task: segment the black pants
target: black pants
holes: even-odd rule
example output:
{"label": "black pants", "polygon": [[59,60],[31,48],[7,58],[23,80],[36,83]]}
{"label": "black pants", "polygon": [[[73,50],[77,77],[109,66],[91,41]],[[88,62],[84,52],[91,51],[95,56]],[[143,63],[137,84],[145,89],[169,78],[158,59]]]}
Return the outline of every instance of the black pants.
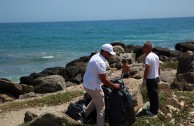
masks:
{"label": "black pants", "polygon": [[159,109],[159,104],[158,89],[158,80],[157,78],[155,79],[147,79],[146,82],[147,90],[150,103],[150,112],[154,113],[152,114],[157,114]]}

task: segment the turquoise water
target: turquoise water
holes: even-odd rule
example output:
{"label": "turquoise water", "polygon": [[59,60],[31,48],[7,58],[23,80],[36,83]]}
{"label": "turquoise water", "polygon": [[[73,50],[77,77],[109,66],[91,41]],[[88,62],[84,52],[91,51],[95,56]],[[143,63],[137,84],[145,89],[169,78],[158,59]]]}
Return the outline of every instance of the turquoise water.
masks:
{"label": "turquoise water", "polygon": [[159,46],[174,49],[176,43],[188,40],[194,40],[194,17],[190,18],[177,18],[155,19],[128,20],[102,21],[91,21],[69,22],[36,23],[4,23],[0,24],[0,78],[7,78],[17,82],[19,81],[19,77],[28,75],[34,72],[39,72],[46,68],[60,66],[65,67],[66,63],[85,55],[89,55],[90,53],[100,49],[100,48],[103,43],[108,43],[116,41],[120,41],[128,45],[130,44],[137,45],[143,45],[144,42],[149,40],[153,42],[155,46]]}

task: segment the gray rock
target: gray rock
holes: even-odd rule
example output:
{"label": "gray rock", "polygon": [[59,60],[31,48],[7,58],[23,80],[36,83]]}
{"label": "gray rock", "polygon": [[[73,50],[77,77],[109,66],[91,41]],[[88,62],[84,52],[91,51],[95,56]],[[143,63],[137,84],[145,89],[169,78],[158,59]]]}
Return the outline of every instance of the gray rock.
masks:
{"label": "gray rock", "polygon": [[0,103],[8,102],[11,101],[15,100],[15,97],[11,95],[4,94],[0,94]]}
{"label": "gray rock", "polygon": [[120,46],[113,46],[114,53],[115,51],[117,55],[119,55],[123,53],[125,53],[124,48],[123,48]]}
{"label": "gray rock", "polygon": [[145,59],[145,54],[140,55],[138,58],[137,56],[137,61],[140,63],[144,63]]}
{"label": "gray rock", "polygon": [[35,97],[39,96],[40,95],[33,93],[35,92],[30,92],[19,96],[19,99],[23,99]]}
{"label": "gray rock", "polygon": [[135,62],[136,57],[135,53],[122,53],[122,55],[121,53],[119,57],[122,62],[123,59],[127,59],[129,62],[129,64],[131,64]]}
{"label": "gray rock", "polygon": [[117,68],[117,69],[121,69],[122,67],[121,61],[120,58],[116,55],[112,56],[111,56],[109,60],[108,60],[110,67]]}
{"label": "gray rock", "polygon": [[35,118],[39,116],[29,111],[26,111],[24,119],[24,122],[29,122],[33,120]]}
{"label": "gray rock", "polygon": [[40,77],[35,80],[34,82],[36,86],[34,88],[35,93],[50,93],[62,90],[66,87],[66,85],[63,77],[59,75],[53,75],[45,77]]}
{"label": "gray rock", "polygon": [[160,78],[161,81],[166,82],[172,83],[176,75],[176,71],[170,70],[166,70],[168,71],[161,71]]}
{"label": "gray rock", "polygon": [[51,113],[47,113],[42,115],[41,115],[33,120],[29,123],[29,126],[61,126],[65,125],[65,122],[62,118],[55,115]]}
{"label": "gray rock", "polygon": [[0,79],[0,91],[4,91],[9,93],[15,97],[17,98],[18,96],[22,94],[22,86],[19,84],[13,83],[9,81],[3,80]]}
{"label": "gray rock", "polygon": [[141,79],[142,77],[141,73],[138,67],[131,67],[130,70],[131,77],[137,79]]}
{"label": "gray rock", "polygon": [[176,75],[176,77],[172,83],[171,86],[172,89],[176,89],[186,91],[193,91],[194,89],[194,72],[186,72],[188,73],[180,74]]}
{"label": "gray rock", "polygon": [[190,51],[183,53],[180,57],[179,59],[177,71],[177,74],[180,74],[188,72],[194,72],[194,53],[192,52],[188,52]]}
{"label": "gray rock", "polygon": [[194,51],[194,42],[190,41],[191,42],[186,42],[178,43],[175,45],[175,49],[180,51],[185,52],[191,50],[189,51]]}
{"label": "gray rock", "polygon": [[21,84],[22,88],[22,92],[25,93],[34,92],[34,87],[29,85]]}

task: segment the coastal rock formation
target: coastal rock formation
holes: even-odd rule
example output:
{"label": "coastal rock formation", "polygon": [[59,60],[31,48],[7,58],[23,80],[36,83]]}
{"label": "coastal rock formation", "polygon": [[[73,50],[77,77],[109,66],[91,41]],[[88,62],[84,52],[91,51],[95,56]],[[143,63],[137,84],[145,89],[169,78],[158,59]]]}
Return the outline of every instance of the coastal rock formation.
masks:
{"label": "coastal rock formation", "polygon": [[167,49],[169,48],[156,47],[154,49],[153,47],[153,52],[154,52],[159,56],[160,60],[165,62],[168,61],[172,61],[177,60],[182,53],[181,51],[173,50]]}
{"label": "coastal rock formation", "polygon": [[33,73],[28,76],[24,76],[20,78],[20,84],[25,84],[34,86],[34,80],[38,78],[39,77],[45,77],[51,75],[60,75],[64,77],[65,79],[66,75],[65,72],[65,68],[63,67],[51,67],[53,68],[48,68],[39,73]]}
{"label": "coastal rock formation", "polygon": [[79,59],[74,60],[67,64],[65,69],[66,77],[65,76],[66,81],[70,81],[74,83],[77,83],[78,84],[82,82],[83,75],[85,72],[86,67],[87,63],[92,55],[93,55],[93,53],[89,56],[82,57]]}
{"label": "coastal rock formation", "polygon": [[180,56],[178,64],[177,73],[178,74],[180,74],[188,72],[194,72],[194,52],[189,51],[187,52],[186,52],[182,55]]}
{"label": "coastal rock formation", "polygon": [[117,55],[119,55],[123,53],[125,53],[124,48],[120,46],[113,46],[114,53],[115,51]]}
{"label": "coastal rock formation", "polygon": [[34,92],[34,87],[29,85],[21,84],[22,88],[22,92],[25,93]]}
{"label": "coastal rock formation", "polygon": [[169,83],[172,83],[176,75],[176,70],[164,70],[166,71],[161,71],[160,78],[161,81]]}
{"label": "coastal rock formation", "polygon": [[65,120],[64,122],[63,118],[60,117],[51,113],[45,113],[47,114],[43,114],[39,116],[33,120],[29,123],[29,126],[60,126],[64,125]]}
{"label": "coastal rock formation", "polygon": [[5,94],[0,94],[0,103],[3,103],[15,100],[15,97],[12,95],[7,93]]}
{"label": "coastal rock formation", "polygon": [[50,93],[62,90],[66,87],[65,82],[63,77],[59,75],[52,75],[50,76],[44,77],[40,77],[35,80],[34,79],[35,88],[34,86],[34,91],[37,93]]}
{"label": "coastal rock formation", "polygon": [[29,111],[26,111],[24,119],[24,122],[29,122],[33,120],[35,118],[39,116]]}
{"label": "coastal rock formation", "polygon": [[12,95],[16,98],[18,98],[19,95],[23,94],[22,90],[22,86],[19,84],[13,83],[9,81],[3,80],[0,79],[0,92],[5,92]]}
{"label": "coastal rock formation", "polygon": [[178,43],[175,45],[175,49],[183,52],[190,51],[194,51],[194,42],[192,41],[188,41],[190,42],[184,42]]}
{"label": "coastal rock formation", "polygon": [[175,89],[190,91],[194,90],[194,53],[190,51],[185,52],[183,55],[180,56],[178,64],[177,73],[176,77],[171,85],[171,87],[172,89],[177,88]]}

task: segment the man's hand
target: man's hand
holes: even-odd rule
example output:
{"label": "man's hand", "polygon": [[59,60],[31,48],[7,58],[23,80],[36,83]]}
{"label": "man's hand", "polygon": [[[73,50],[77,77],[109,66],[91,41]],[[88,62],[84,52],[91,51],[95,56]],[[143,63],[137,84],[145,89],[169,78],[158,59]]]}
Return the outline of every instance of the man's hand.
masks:
{"label": "man's hand", "polygon": [[115,84],[117,83],[113,84],[113,88],[115,89],[119,89],[120,88],[120,84]]}

